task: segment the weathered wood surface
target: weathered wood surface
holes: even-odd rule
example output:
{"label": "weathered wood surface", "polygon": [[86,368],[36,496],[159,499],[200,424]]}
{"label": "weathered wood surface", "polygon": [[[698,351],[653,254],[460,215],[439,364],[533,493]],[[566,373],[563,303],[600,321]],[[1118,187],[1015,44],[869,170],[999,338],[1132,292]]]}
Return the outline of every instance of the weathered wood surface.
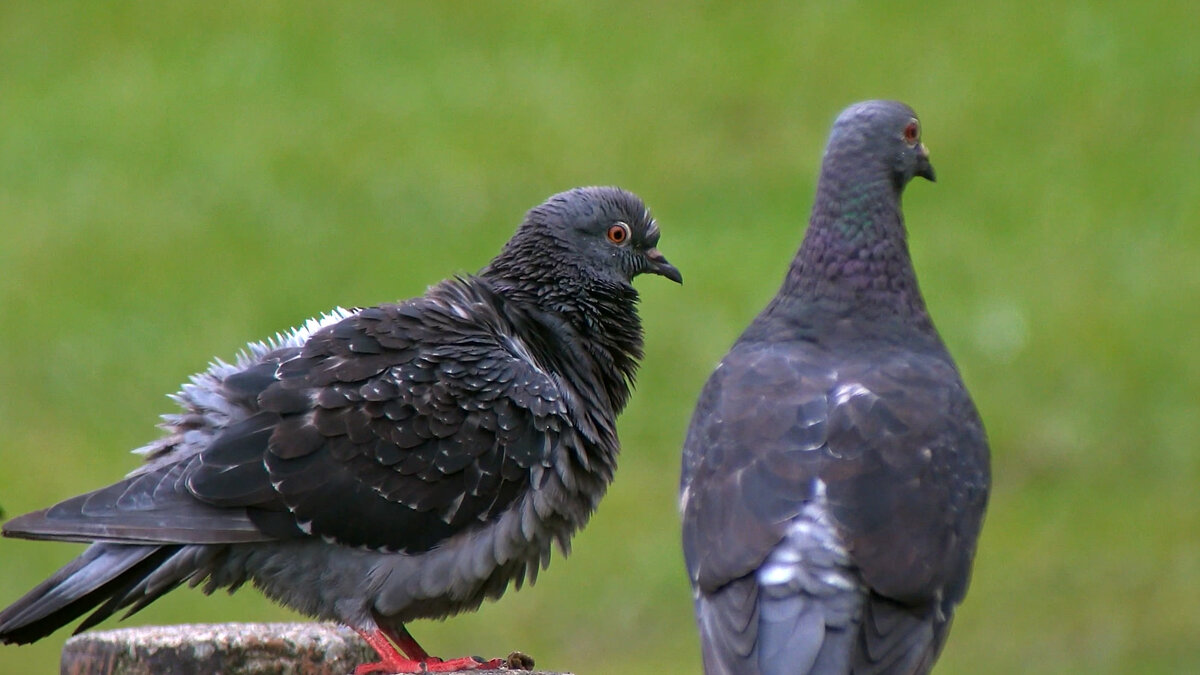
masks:
{"label": "weathered wood surface", "polygon": [[[68,640],[63,649],[60,672],[65,675],[348,675],[358,664],[378,660],[373,650],[352,631],[341,625],[316,623],[284,623],[250,624],[229,623],[140,627],[83,633]],[[494,671],[467,671],[472,675],[514,673],[510,670]],[[562,675],[553,673],[522,672],[531,675]]]}

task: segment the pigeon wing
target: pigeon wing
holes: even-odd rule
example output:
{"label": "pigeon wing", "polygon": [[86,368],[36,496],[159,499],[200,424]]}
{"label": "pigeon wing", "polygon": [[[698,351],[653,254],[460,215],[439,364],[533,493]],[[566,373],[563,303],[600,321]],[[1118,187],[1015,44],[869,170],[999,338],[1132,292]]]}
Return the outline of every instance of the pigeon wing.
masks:
{"label": "pigeon wing", "polygon": [[251,408],[251,414],[221,430],[208,447],[179,461],[143,468],[123,481],[7,522],[4,534],[29,538],[132,543],[238,543],[316,535],[346,545],[412,552],[428,550],[456,532],[496,517],[533,484],[556,451],[582,453],[580,436],[570,427],[560,386],[502,331],[505,322],[496,314],[489,323],[424,298],[406,303],[366,309],[314,333],[301,349],[281,349],[221,382],[221,396]]}
{"label": "pigeon wing", "polygon": [[284,510],[301,531],[346,545],[412,552],[427,551],[454,533],[495,518],[529,488],[557,450],[578,446],[558,384],[526,354],[515,348],[520,339],[503,333],[504,320],[488,307],[475,306],[473,314],[427,299],[367,309],[311,336],[300,356],[280,364],[278,378],[259,398],[263,409],[279,419],[257,448],[222,456],[219,464],[193,474],[189,486],[197,496],[212,503],[243,502],[255,487],[222,480],[222,475],[252,464],[274,492],[267,509]]}
{"label": "pigeon wing", "polygon": [[[11,520],[3,525],[4,535],[32,539],[133,544],[212,544],[268,541],[276,537],[261,526],[261,521],[269,522],[279,509],[277,497],[261,469],[263,448],[279,417],[272,413],[255,412],[257,395],[274,381],[274,373],[280,361],[299,353],[294,347],[271,350],[253,364],[218,381],[206,382],[206,388],[192,387],[191,392],[227,412],[236,408],[249,412],[249,416],[222,427],[220,422],[200,414],[171,415],[166,426],[173,434],[153,446],[149,460],[123,480]],[[198,471],[211,470],[219,463],[222,489],[238,498],[219,502],[199,500],[188,484]],[[212,438],[200,452],[189,452],[183,447],[198,442],[192,436]],[[287,522],[275,530],[286,531]]]}
{"label": "pigeon wing", "polygon": [[[790,608],[778,592],[749,594],[748,578],[762,574],[769,561],[782,574],[772,556],[790,545],[800,566],[826,565],[825,552],[837,558],[837,544],[822,544],[820,527],[799,536],[793,527],[806,519],[805,507],[818,502],[850,563],[828,572],[852,572],[875,609],[866,608],[872,625],[863,634],[859,658],[882,672],[939,639],[945,626],[913,617],[910,605],[928,604],[942,594],[948,609],[964,594],[972,549],[961,540],[978,530],[979,501],[986,499],[986,478],[977,459],[985,449],[980,423],[961,385],[951,364],[935,354],[876,353],[860,361],[851,359],[835,370],[822,365],[826,356],[817,349],[790,349],[787,345],[752,344],[736,346],[711,378],[702,395],[685,445],[683,504],[685,558],[697,589],[700,626],[739,626],[739,634],[705,637],[706,650],[738,646],[712,658],[714,662],[757,661],[763,649],[780,653],[788,663],[823,662],[826,626],[847,626],[860,620],[861,608],[828,585],[829,574],[789,574],[786,581],[796,589]],[[774,615],[793,617],[796,629],[813,635],[782,632],[774,645],[755,644],[746,652],[747,638],[770,640],[772,624],[762,613],[769,604]],[[959,482],[945,480],[946,471],[975,472]],[[812,621],[814,607],[823,620]]]}
{"label": "pigeon wing", "polygon": [[[756,673],[762,653],[771,652],[798,672],[815,661],[825,634],[825,624],[811,606],[812,594],[797,588],[796,606],[789,608],[791,635],[781,635],[781,622],[766,619],[768,599],[756,577],[770,555],[787,538],[788,526],[816,494],[815,482],[826,460],[829,376],[804,361],[769,346],[739,344],[728,354],[710,378],[701,395],[685,442],[682,491],[684,557],[696,591],[696,609],[707,674]],[[772,604],[781,608],[784,597]]]}

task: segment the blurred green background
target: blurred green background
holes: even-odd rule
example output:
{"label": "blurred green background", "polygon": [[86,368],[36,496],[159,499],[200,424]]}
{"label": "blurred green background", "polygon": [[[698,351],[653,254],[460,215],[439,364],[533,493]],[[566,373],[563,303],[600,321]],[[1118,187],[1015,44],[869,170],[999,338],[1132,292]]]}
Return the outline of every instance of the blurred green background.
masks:
{"label": "blurred green background", "polygon": [[[655,277],[640,279],[648,349],[638,389],[620,424],[624,450],[616,482],[568,561],[558,557],[537,585],[445,623],[415,623],[413,633],[438,654],[530,652],[543,667],[587,673],[698,673],[699,657],[676,530],[678,452],[695,397],[712,367],[775,289],[802,235],[828,125],[845,104],[869,97],[901,98],[920,112],[940,182],[913,184],[905,198],[911,245],[929,305],[983,413],[993,443],[995,486],[971,588],[939,667],[941,673],[1179,673],[1200,663],[1200,193],[1200,45],[1195,2],[791,3],[372,3],[16,2],[0,3],[0,502],[10,517],[115,480],[139,461],[126,452],[154,438],[156,415],[172,410],[165,396],[208,361],[336,305],[363,305],[412,296],[451,273],[476,271],[499,249],[527,209],[553,193],[578,184],[618,184],[642,194],[661,222],[662,250],[687,276],[682,289]],[[292,619],[253,590],[209,598],[181,589],[135,617],[141,623]],[[0,605],[16,598],[80,550],[77,545],[0,541]],[[66,630],[32,647],[0,647],[0,672],[52,673]]]}

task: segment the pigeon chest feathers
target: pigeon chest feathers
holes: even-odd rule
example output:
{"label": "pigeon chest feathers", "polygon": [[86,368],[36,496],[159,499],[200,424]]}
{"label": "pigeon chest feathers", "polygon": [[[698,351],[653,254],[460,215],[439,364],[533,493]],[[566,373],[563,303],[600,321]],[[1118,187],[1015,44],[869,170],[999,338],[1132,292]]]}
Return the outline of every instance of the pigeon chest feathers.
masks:
{"label": "pigeon chest feathers", "polygon": [[797,298],[838,311],[863,317],[903,317],[925,326],[932,326],[911,263],[898,201],[885,185],[866,185],[842,189],[854,196],[848,207],[831,206],[813,214],[809,230],[786,278],[781,296],[785,298]]}

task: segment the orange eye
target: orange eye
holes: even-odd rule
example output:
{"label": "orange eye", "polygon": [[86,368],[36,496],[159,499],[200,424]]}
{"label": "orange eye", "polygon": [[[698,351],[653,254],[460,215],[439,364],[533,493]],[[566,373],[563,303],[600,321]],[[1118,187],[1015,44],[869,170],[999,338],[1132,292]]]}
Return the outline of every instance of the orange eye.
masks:
{"label": "orange eye", "polygon": [[610,242],[620,245],[625,243],[630,238],[630,233],[628,225],[622,222],[617,222],[608,229],[607,233],[607,237]]}
{"label": "orange eye", "polygon": [[918,122],[914,119],[908,123],[904,130],[903,135],[905,142],[911,145],[915,145],[919,139],[920,131]]}

